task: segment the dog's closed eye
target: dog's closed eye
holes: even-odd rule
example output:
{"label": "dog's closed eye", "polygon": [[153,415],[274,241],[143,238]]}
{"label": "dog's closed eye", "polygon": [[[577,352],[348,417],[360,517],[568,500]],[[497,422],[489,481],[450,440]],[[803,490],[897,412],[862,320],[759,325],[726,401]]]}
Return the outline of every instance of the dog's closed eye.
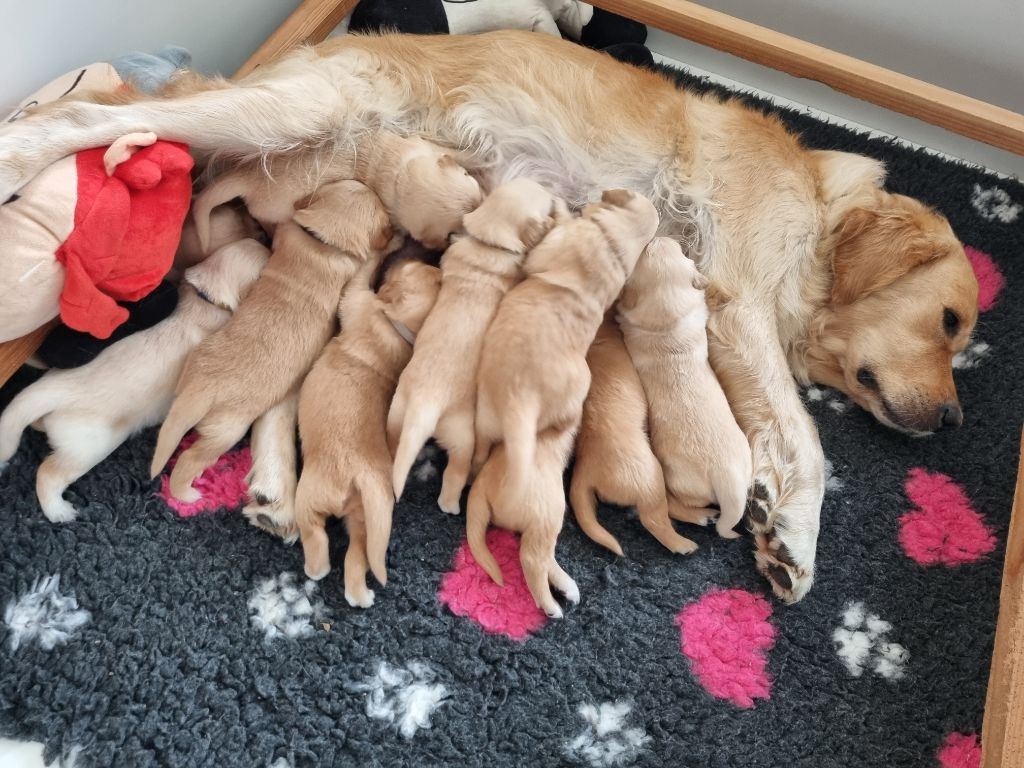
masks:
{"label": "dog's closed eye", "polygon": [[946,308],[943,314],[943,325],[945,333],[950,337],[954,337],[959,333],[961,322],[959,317],[955,312],[950,309]]}
{"label": "dog's closed eye", "polygon": [[15,193],[10,196],[2,205],[6,205],[14,202],[20,198],[19,194]]}

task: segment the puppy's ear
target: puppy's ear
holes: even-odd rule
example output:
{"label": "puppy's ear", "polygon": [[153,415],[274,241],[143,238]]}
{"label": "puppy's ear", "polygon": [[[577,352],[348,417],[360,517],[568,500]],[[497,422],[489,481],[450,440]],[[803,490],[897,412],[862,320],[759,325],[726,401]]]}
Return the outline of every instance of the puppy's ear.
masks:
{"label": "puppy's ear", "polygon": [[555,225],[560,225],[572,220],[573,217],[565,201],[561,198],[555,197],[553,201],[550,213]]}
{"label": "puppy's ear", "polygon": [[602,194],[602,202],[612,206],[621,207],[627,207],[638,196],[634,192],[623,189],[614,189],[610,190],[605,190]]}
{"label": "puppy's ear", "polygon": [[438,159],[438,165],[443,170],[451,170],[460,168],[459,164],[450,154],[441,154]]}
{"label": "puppy's ear", "polygon": [[639,299],[639,295],[637,290],[634,286],[627,284],[620,293],[617,303],[619,310],[630,310],[636,307]]}
{"label": "puppy's ear", "polygon": [[849,304],[892,283],[919,265],[932,261],[949,251],[950,244],[927,218],[936,216],[923,208],[919,211],[891,206],[883,208],[856,208],[847,213],[840,225],[833,257],[832,301],[839,305]]}
{"label": "puppy's ear", "polygon": [[692,284],[693,288],[703,291],[709,286],[710,282],[702,273],[695,269],[693,273]]}
{"label": "puppy's ear", "polygon": [[544,217],[533,217],[524,222],[519,231],[519,239],[522,245],[522,250],[517,252],[528,252],[538,245],[555,225],[555,220],[550,216]]}

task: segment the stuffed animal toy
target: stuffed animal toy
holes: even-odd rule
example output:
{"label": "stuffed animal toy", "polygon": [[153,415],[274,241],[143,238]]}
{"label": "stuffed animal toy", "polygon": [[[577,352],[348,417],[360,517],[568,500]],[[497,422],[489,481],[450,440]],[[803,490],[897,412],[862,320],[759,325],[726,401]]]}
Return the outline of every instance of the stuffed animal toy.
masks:
{"label": "stuffed animal toy", "polygon": [[[192,160],[185,145],[159,141],[154,134],[131,134],[109,147],[84,151],[53,164],[6,201],[0,201],[0,295],[0,343],[28,333],[59,314],[67,327],[105,340],[130,314],[118,301],[139,301],[158,285],[171,266],[190,199]],[[19,119],[28,108],[80,90],[115,90],[123,86],[122,74],[135,87],[145,91],[172,74],[189,56],[183,49],[168,49],[154,57],[134,53],[111,64],[95,64],[75,70],[41,89],[9,116],[8,121]],[[160,313],[149,308],[138,315],[144,322]],[[51,343],[51,357],[60,358],[59,348]],[[79,342],[77,357],[90,345]]]}
{"label": "stuffed animal toy", "polygon": [[418,34],[474,34],[501,29],[523,29],[564,36],[592,48],[604,50],[632,63],[649,63],[654,60],[643,44],[646,40],[646,25],[574,0],[423,0],[416,2],[397,0],[362,0],[354,10],[349,23],[348,31],[374,31],[387,30]]}

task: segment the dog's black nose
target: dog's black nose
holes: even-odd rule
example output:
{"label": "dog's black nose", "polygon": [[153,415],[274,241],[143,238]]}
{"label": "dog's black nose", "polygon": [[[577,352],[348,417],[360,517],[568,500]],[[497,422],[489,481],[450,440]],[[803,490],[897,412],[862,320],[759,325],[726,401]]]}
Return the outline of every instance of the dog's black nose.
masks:
{"label": "dog's black nose", "polygon": [[938,429],[957,428],[961,426],[963,422],[963,415],[959,406],[956,403],[950,402],[940,406],[938,410]]}

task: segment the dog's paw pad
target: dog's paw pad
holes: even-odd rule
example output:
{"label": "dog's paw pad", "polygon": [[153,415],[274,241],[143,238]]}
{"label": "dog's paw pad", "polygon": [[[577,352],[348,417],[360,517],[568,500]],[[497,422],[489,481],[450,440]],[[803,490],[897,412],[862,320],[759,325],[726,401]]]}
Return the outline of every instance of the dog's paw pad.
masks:
{"label": "dog's paw pad", "polygon": [[361,594],[355,594],[346,589],[345,594],[345,598],[348,604],[354,608],[369,608],[374,604],[375,594],[373,590],[367,589]]}
{"label": "dog's paw pad", "polygon": [[807,593],[813,581],[813,573],[797,564],[795,559],[785,545],[772,536],[757,536],[758,550],[754,553],[758,569],[772,586],[773,591],[779,598],[788,603],[796,602]]}
{"label": "dog's paw pad", "polygon": [[773,495],[762,481],[755,480],[749,494],[744,515],[744,519],[752,532],[764,532],[769,529],[775,504]]}

